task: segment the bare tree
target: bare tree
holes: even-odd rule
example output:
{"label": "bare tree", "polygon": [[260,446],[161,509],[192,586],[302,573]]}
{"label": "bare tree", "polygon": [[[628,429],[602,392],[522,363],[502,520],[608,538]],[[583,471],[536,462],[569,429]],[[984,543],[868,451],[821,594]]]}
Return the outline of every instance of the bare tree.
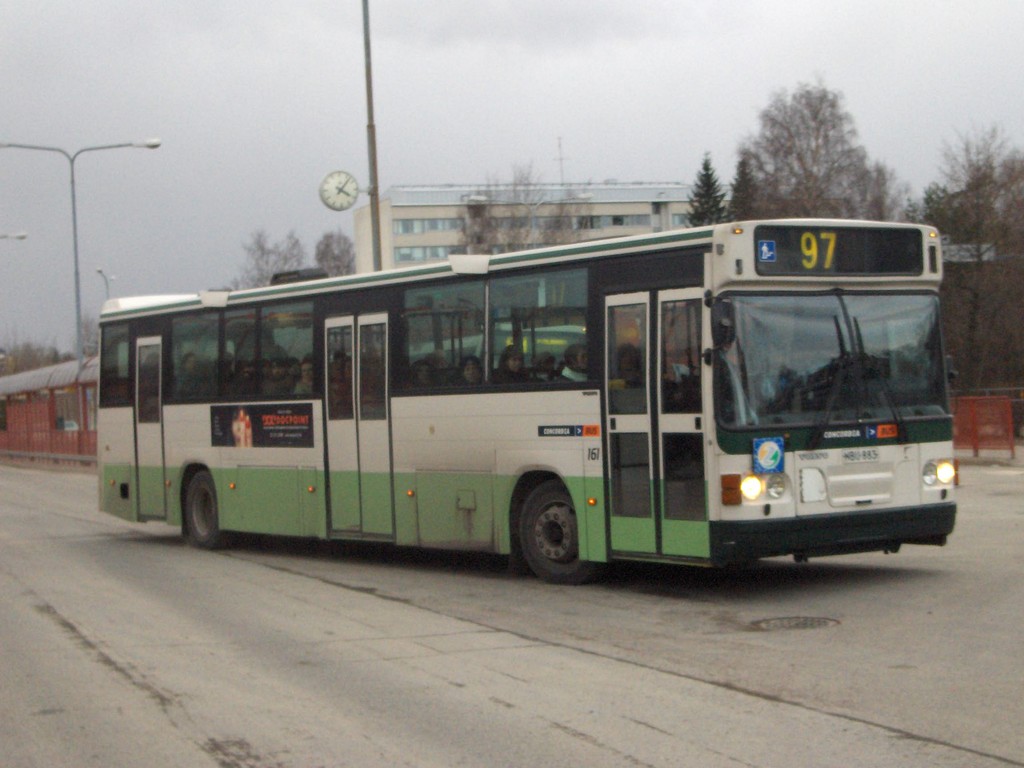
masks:
{"label": "bare tree", "polygon": [[258,230],[252,234],[249,243],[242,244],[247,256],[240,275],[231,285],[235,289],[265,286],[270,284],[272,277],[275,273],[301,269],[305,262],[305,250],[294,231],[290,231],[283,241],[271,243],[266,232],[262,230]]}
{"label": "bare tree", "polygon": [[948,254],[956,253],[960,260],[946,266],[944,324],[947,346],[955,354],[961,378],[957,385],[962,389],[1021,384],[1021,359],[1024,355],[1024,335],[1020,323],[1020,298],[1024,281],[1021,259],[1024,255],[1024,154],[1009,145],[999,128],[990,128],[959,137],[957,144],[944,147],[941,182],[929,186],[920,205],[913,207],[914,216],[937,226],[951,242]]}
{"label": "bare tree", "polygon": [[820,216],[853,217],[861,215],[864,184],[869,175],[866,151],[859,144],[852,116],[843,109],[842,96],[819,83],[815,85],[801,84],[791,96],[784,91],[777,93],[767,108],[760,113],[760,133],[740,146],[740,156],[748,159],[755,184],[760,192],[757,215],[762,216]]}
{"label": "bare tree", "polygon": [[575,242],[578,238],[578,222],[589,213],[589,205],[583,198],[575,197],[562,185],[543,185],[534,173],[531,164],[513,166],[512,182],[506,185],[492,180],[477,192],[467,197],[465,223],[461,240],[469,253],[493,253],[520,250],[536,246]]}
{"label": "bare tree", "polygon": [[862,189],[861,209],[858,215],[868,219],[883,221],[893,221],[905,218],[905,210],[910,193],[909,185],[899,180],[894,170],[882,163],[876,162],[867,170]]}
{"label": "bare tree", "polygon": [[0,349],[0,375],[8,375],[56,364],[73,358],[73,354],[59,352],[55,344],[46,345],[22,341],[15,334],[7,339]]}
{"label": "bare tree", "polygon": [[341,229],[325,233],[318,242],[315,248],[315,263],[331,276],[337,276],[355,273],[355,251],[353,242]]}
{"label": "bare tree", "polygon": [[84,313],[82,317],[81,323],[83,338],[83,350],[86,355],[98,355],[100,336],[99,321],[97,317],[89,313]]}

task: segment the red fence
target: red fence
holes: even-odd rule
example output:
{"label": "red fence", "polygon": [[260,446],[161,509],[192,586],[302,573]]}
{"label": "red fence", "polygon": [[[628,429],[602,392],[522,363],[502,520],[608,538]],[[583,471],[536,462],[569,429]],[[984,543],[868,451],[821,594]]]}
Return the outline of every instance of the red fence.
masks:
{"label": "red fence", "polygon": [[1015,458],[1015,442],[1012,404],[1009,397],[999,396],[962,396],[953,399],[954,421],[954,448],[961,450],[971,450],[974,456],[978,456],[982,450],[1001,451],[1008,451],[1011,458]]}
{"label": "red fence", "polygon": [[55,428],[56,420],[52,414],[52,399],[32,399],[26,398],[6,403],[6,430],[0,430],[0,456],[6,455],[11,458],[24,458],[94,462],[96,454],[96,431],[87,428],[68,430]]}
{"label": "red fence", "polygon": [[49,461],[95,463],[97,440],[95,431],[96,401],[96,358],[89,358],[81,368],[73,361],[0,378],[0,458],[29,459]]}

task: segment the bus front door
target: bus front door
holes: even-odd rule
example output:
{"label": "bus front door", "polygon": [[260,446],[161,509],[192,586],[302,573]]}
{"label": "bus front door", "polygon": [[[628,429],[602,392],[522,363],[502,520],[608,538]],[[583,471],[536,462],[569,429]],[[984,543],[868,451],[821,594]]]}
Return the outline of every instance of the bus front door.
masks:
{"label": "bus front door", "polygon": [[387,397],[387,315],[381,314],[330,318],[325,323],[325,381],[327,416],[327,469],[330,479],[330,500],[331,530],[335,533],[361,534],[371,538],[389,539],[393,537],[393,509]]}
{"label": "bus front door", "polygon": [[692,557],[707,557],[708,551],[704,474],[701,392],[701,289],[681,289],[672,291],[631,293],[606,297],[605,390],[611,548],[614,552]]}
{"label": "bus front door", "polygon": [[135,451],[135,481],[138,519],[166,519],[166,491],[163,440],[161,374],[161,337],[138,338],[136,345]]}

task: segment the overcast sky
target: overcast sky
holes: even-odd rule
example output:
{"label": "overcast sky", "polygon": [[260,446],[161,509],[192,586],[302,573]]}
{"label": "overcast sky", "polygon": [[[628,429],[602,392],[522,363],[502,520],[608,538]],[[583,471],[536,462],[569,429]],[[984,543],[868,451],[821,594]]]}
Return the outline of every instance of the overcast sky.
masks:
{"label": "overcast sky", "polygon": [[[380,186],[509,180],[513,165],[530,163],[542,182],[605,180],[692,182],[707,151],[723,183],[732,180],[738,143],[757,132],[759,114],[775,93],[818,81],[843,95],[870,158],[890,165],[916,194],[937,178],[944,145],[980,129],[998,125],[1013,146],[1024,147],[1024,3],[1019,0],[489,0],[370,0]],[[339,227],[352,235],[352,212],[332,213],[318,201],[317,184],[330,169],[348,169],[366,184],[366,105],[361,0],[0,0],[0,141],[53,146],[67,150],[160,137],[162,148],[88,152],[75,161],[83,309],[97,316],[105,291],[97,267],[114,276],[112,295],[192,292],[225,284],[240,273],[244,242],[259,228],[276,241],[294,229],[310,254],[322,233]],[[73,273],[69,163],[56,154],[0,148],[0,234],[28,232],[26,241],[0,239],[0,346],[20,340],[74,346]]]}

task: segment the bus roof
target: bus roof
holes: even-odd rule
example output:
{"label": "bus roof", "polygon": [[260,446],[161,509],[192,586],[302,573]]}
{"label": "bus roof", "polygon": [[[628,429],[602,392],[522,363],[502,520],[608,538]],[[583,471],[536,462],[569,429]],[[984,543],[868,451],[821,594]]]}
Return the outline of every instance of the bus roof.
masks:
{"label": "bus roof", "polygon": [[660,247],[708,244],[740,228],[764,224],[832,226],[909,227],[921,229],[919,224],[829,219],[776,219],[724,223],[710,226],[566,244],[502,254],[452,254],[447,261],[403,267],[382,271],[316,279],[247,289],[202,291],[192,294],[132,297],[110,299],[103,305],[100,318],[101,322],[139,315],[158,314],[189,309],[225,307],[234,302],[270,300],[332,291],[410,282],[429,277],[481,274],[535,264],[610,257]]}

